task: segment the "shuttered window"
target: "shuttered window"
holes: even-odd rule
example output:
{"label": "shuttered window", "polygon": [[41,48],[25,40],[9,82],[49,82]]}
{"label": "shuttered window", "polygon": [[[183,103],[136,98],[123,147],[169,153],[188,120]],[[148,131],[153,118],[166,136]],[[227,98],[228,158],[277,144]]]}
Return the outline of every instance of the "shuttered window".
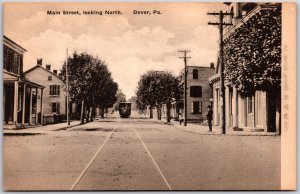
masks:
{"label": "shuttered window", "polygon": [[190,89],[190,97],[202,97],[202,87],[200,86],[191,86]]}
{"label": "shuttered window", "polygon": [[192,103],[191,101],[191,113],[194,114],[201,114],[202,112],[202,102],[197,101],[193,101]]}
{"label": "shuttered window", "polygon": [[59,114],[60,112],[60,103],[56,102],[52,102],[54,103],[51,103],[51,107],[52,113],[56,113]]}
{"label": "shuttered window", "polygon": [[197,69],[193,69],[193,79],[198,79],[198,70]]}
{"label": "shuttered window", "polygon": [[59,96],[60,94],[60,85],[50,85],[50,96]]}

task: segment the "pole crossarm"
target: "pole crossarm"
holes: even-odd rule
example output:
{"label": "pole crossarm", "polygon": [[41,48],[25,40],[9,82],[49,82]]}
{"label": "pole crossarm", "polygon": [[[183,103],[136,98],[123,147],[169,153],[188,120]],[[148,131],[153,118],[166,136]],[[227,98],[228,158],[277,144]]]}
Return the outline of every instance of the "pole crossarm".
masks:
{"label": "pole crossarm", "polygon": [[[208,22],[208,25],[218,25],[219,27],[220,23],[214,22],[213,22]],[[230,23],[224,23],[221,25],[226,26],[231,26],[234,24]]]}
{"label": "pole crossarm", "polygon": [[[213,15],[217,16],[221,15],[221,13],[217,12],[208,12],[207,15]],[[222,12],[223,17],[224,16],[233,16],[233,13],[226,12]]]}

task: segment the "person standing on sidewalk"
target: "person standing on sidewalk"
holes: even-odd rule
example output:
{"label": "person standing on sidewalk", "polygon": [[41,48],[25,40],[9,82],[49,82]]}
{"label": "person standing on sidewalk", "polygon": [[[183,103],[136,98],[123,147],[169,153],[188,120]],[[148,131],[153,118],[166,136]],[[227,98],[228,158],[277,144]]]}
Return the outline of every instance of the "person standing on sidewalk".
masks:
{"label": "person standing on sidewalk", "polygon": [[209,132],[212,132],[212,119],[213,113],[212,109],[210,105],[208,105],[208,110],[207,115],[206,113],[209,128]]}
{"label": "person standing on sidewalk", "polygon": [[183,114],[179,112],[179,120],[180,126],[181,124],[184,120],[182,115]]}

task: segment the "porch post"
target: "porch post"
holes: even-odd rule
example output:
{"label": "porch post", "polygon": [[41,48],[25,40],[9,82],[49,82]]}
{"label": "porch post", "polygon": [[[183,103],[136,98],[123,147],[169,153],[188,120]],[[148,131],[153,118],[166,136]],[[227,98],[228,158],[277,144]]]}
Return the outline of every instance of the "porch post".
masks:
{"label": "porch post", "polygon": [[234,86],[233,89],[233,100],[232,104],[233,116],[233,127],[238,127],[238,105],[237,90]]}
{"label": "porch post", "polygon": [[22,125],[26,124],[25,123],[25,110],[26,106],[25,108],[26,100],[26,83],[24,83],[23,93],[23,97],[22,112]]}
{"label": "porch post", "polygon": [[40,103],[42,104],[40,104],[41,118],[41,123],[43,126],[43,89],[41,89],[41,96]]}
{"label": "porch post", "polygon": [[253,127],[256,128],[256,114],[257,110],[256,105],[256,100],[257,94],[256,96],[256,92],[255,90],[253,101]]}
{"label": "porch post", "polygon": [[36,119],[35,117],[36,121],[35,124],[38,124],[38,88],[37,87],[35,88],[36,92],[36,114],[35,112]]}
{"label": "porch post", "polygon": [[230,126],[230,114],[229,99],[230,101],[229,96],[229,86],[226,86],[225,95],[226,96],[225,99],[225,111],[226,125],[227,127]]}
{"label": "porch post", "polygon": [[32,125],[32,88],[30,84],[30,104],[29,109],[30,107],[29,114],[29,124]]}
{"label": "porch post", "polygon": [[14,110],[13,115],[13,124],[17,125],[17,120],[18,122],[17,118],[18,114],[17,115],[18,111],[18,95],[19,97],[18,90],[18,85],[19,87],[18,81],[15,81],[14,84],[14,105],[13,112]]}
{"label": "porch post", "polygon": [[215,86],[213,86],[213,108],[212,106],[213,110],[213,117],[214,125],[218,125],[218,104],[217,100],[218,102],[217,90]]}

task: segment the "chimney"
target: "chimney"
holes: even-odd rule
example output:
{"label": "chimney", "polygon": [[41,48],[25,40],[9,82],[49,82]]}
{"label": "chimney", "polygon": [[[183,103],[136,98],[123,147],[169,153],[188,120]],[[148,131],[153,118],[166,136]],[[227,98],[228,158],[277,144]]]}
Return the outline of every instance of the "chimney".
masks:
{"label": "chimney", "polygon": [[37,65],[42,66],[42,58],[38,58],[37,61]]}
{"label": "chimney", "polygon": [[53,70],[53,73],[57,75],[57,70]]}
{"label": "chimney", "polygon": [[46,65],[46,69],[50,71],[51,70],[51,66],[52,65],[48,64]]}
{"label": "chimney", "polygon": [[212,61],[210,64],[210,68],[214,69],[214,63]]}

